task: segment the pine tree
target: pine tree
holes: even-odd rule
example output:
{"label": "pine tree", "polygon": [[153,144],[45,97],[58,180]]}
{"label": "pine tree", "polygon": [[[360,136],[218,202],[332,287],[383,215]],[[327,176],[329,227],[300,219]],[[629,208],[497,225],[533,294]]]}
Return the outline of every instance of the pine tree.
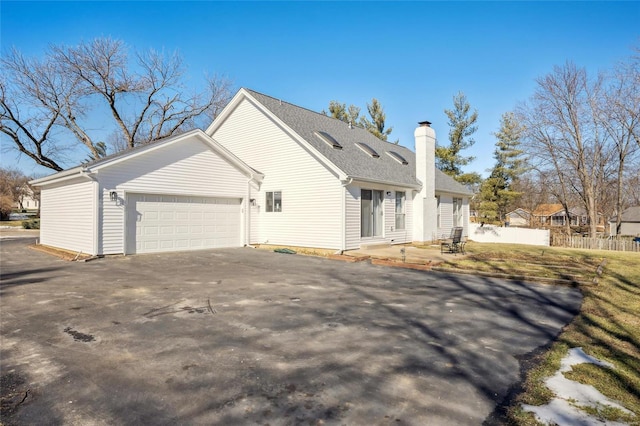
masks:
{"label": "pine tree", "polygon": [[357,125],[361,121],[360,114],[360,108],[353,105],[350,105],[347,109],[346,104],[331,100],[328,109],[329,113],[323,110],[322,112],[324,115],[328,115],[332,117],[353,125]]}
{"label": "pine tree", "polygon": [[[328,111],[323,110],[322,114],[327,115],[345,122],[365,129],[381,140],[387,141],[389,135],[393,129],[392,127],[385,129],[386,115],[381,105],[377,99],[373,98],[371,102],[367,104],[367,110],[371,118],[369,119],[364,116],[360,116],[361,108],[351,105],[347,108],[346,104],[335,101],[330,101]],[[393,143],[398,143],[398,140]]]}
{"label": "pine tree", "polygon": [[367,109],[371,119],[371,121],[365,117],[361,117],[361,123],[368,131],[381,140],[387,141],[388,136],[392,131],[392,127],[385,129],[385,125],[386,115],[382,107],[377,99],[373,98],[370,104],[367,104]]}
{"label": "pine tree", "polygon": [[439,169],[462,183],[469,184],[478,183],[480,179],[479,173],[463,173],[462,167],[468,164],[476,158],[470,156],[466,157],[461,155],[461,151],[472,146],[475,142],[471,137],[477,130],[476,122],[478,117],[477,109],[471,112],[471,107],[464,93],[460,92],[453,97],[454,108],[451,110],[445,109],[444,113],[448,116],[450,129],[449,134],[450,146],[436,146],[436,164]]}
{"label": "pine tree", "polygon": [[480,200],[479,215],[485,222],[502,222],[513,203],[521,194],[513,189],[519,177],[525,170],[525,162],[522,157],[523,151],[519,148],[523,129],[513,113],[509,112],[502,115],[500,130],[494,134],[497,139],[494,155],[496,162],[491,174],[482,184],[480,188]]}

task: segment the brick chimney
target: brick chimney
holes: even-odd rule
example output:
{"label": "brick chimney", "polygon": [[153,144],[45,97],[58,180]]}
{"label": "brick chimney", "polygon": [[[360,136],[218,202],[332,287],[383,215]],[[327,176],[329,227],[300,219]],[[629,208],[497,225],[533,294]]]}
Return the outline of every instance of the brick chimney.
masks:
{"label": "brick chimney", "polygon": [[415,144],[416,166],[416,177],[422,184],[420,192],[415,195],[413,209],[414,213],[413,240],[418,242],[433,241],[437,239],[437,205],[435,195],[435,150],[436,138],[435,131],[430,127],[431,123],[427,121],[421,121],[414,132]]}

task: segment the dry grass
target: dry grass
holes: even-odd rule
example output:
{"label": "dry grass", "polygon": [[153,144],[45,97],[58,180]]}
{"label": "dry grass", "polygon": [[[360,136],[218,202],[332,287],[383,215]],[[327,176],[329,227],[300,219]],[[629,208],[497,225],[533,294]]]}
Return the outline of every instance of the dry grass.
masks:
{"label": "dry grass", "polygon": [[336,253],[336,250],[332,250],[326,249],[303,247],[291,246],[277,245],[263,244],[259,244],[254,246],[259,249],[272,251],[278,249],[287,249],[292,250],[296,252],[296,254],[314,256],[327,257],[332,254]]}
{"label": "dry grass", "polygon": [[[470,243],[467,247],[470,256],[465,259],[453,259],[442,266],[448,268],[491,272],[514,276],[541,277],[578,286],[583,293],[584,299],[580,312],[566,328],[549,350],[535,360],[536,366],[527,373],[521,394],[515,397],[507,413],[509,424],[534,425],[538,424],[531,413],[524,412],[520,407],[521,403],[540,405],[547,402],[554,396],[544,385],[544,380],[558,370],[562,358],[571,347],[581,347],[589,354],[613,364],[615,369],[602,368],[590,365],[578,365],[569,374],[571,379],[594,386],[605,395],[619,402],[628,409],[635,413],[635,417],[625,417],[617,410],[605,410],[594,414],[605,421],[623,420],[633,425],[640,425],[640,254],[608,251],[596,251],[534,247],[530,246]],[[604,259],[605,264],[601,277],[595,272]],[[597,277],[597,284],[592,283]]]}
{"label": "dry grass", "polygon": [[0,226],[8,226],[22,228],[22,222],[25,220],[11,220],[9,221],[0,221]]}
{"label": "dry grass", "polygon": [[59,258],[66,261],[91,259],[93,256],[89,254],[67,250],[40,244],[29,245],[30,249],[42,252]]}

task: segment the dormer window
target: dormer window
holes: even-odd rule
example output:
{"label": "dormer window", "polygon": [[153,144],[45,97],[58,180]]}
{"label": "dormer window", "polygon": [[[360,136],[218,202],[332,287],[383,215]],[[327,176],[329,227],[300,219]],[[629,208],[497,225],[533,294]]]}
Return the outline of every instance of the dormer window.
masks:
{"label": "dormer window", "polygon": [[398,153],[394,151],[387,151],[386,153],[392,158],[397,161],[403,165],[408,165],[408,161],[401,155]]}
{"label": "dormer window", "polygon": [[325,132],[321,131],[316,131],[315,134],[317,136],[324,142],[328,145],[335,149],[339,149],[339,150],[343,149],[342,145],[333,137],[329,134]]}
{"label": "dormer window", "polygon": [[360,142],[356,142],[356,145],[363,151],[369,155],[374,158],[379,158],[380,156],[374,149],[365,143]]}

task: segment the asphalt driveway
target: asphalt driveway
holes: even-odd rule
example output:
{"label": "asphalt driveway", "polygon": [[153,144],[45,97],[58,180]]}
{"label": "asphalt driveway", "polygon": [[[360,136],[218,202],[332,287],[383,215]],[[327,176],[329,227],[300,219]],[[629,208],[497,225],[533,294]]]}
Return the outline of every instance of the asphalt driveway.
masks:
{"label": "asphalt driveway", "polygon": [[268,252],[247,248],[171,254],[105,258],[85,263],[66,262],[26,248],[27,239],[4,239],[1,243],[1,352],[3,395],[12,390],[12,399],[5,398],[3,423],[12,424],[75,424],[79,425],[128,424],[351,424],[481,425],[520,378],[520,358],[549,342],[577,312],[582,298],[575,289],[429,272],[424,272]]}

